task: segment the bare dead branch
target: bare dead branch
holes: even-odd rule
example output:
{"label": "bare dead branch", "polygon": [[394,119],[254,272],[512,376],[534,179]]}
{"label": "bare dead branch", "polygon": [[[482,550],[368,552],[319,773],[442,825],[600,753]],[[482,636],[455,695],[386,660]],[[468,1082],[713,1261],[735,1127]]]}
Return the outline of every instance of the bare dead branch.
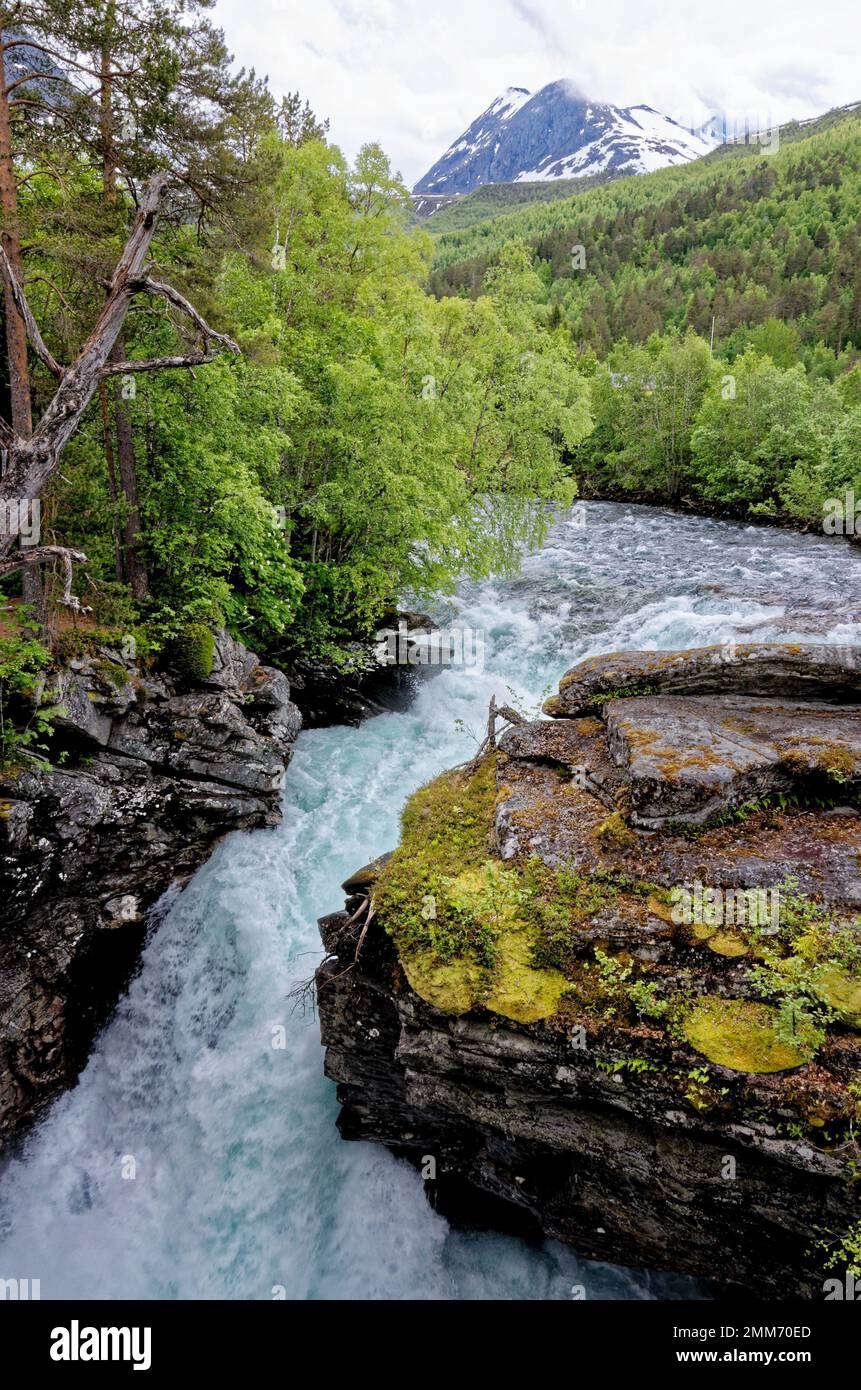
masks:
{"label": "bare dead branch", "polygon": [[27,336],[37,356],[55,377],[63,379],[64,370],[50,352],[43,340],[23,290],[8,259],[4,248],[0,245],[0,276],[10,293],[16,308],[25,326]]}
{"label": "bare dead branch", "polygon": [[190,318],[205,339],[220,343],[231,351],[239,353],[241,350],[234,340],[227,335],[213,330],[189,301],[173,287],[145,276],[133,282],[133,291],[139,291],[165,299]]}
{"label": "bare dead branch", "polygon": [[331,984],[343,978],[356,968],[371,923],[375,917],[376,911],[372,898],[365,896],[356,910],[340,927],[335,943],[335,951],[330,953],[325,959],[332,960],[337,959],[337,952],[343,937],[347,931],[363,914],[367,913],[364,923],[358,937],[352,961],[342,970],[318,983],[318,971],[309,979],[298,982],[288,993],[287,998],[293,1001],[293,1011],[301,1006],[304,1015],[309,1009],[314,1014],[318,990],[327,984]]}
{"label": "bare dead branch", "polygon": [[168,356],[108,363],[102,368],[100,374],[103,378],[109,376],[153,371],[174,368],[191,368],[213,362],[221,354],[200,352],[195,354]]}
{"label": "bare dead branch", "polygon": [[487,731],[483,740],[473,758],[467,763],[461,766],[466,775],[472,775],[486,756],[496,748],[496,728],[497,720],[501,719],[512,725],[524,725],[529,721],[510,706],[497,706],[495,696],[491,696],[488,709]]}
{"label": "bare dead branch", "polygon": [[88,613],[92,611],[90,607],[81,604],[78,598],[70,593],[73,579],[73,562],[85,563],[87,559],[86,554],[66,547],[52,545],[20,549],[6,557],[0,559],[0,580],[32,564],[42,564],[56,559],[61,561],[63,568],[64,584],[62,596],[56,602],[77,612]]}

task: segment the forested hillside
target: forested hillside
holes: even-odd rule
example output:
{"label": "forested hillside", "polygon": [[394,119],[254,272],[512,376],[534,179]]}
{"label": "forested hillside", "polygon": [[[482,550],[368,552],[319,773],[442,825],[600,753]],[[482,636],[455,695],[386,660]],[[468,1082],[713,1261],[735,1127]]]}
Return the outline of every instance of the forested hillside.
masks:
{"label": "forested hillside", "polygon": [[772,154],[726,151],[688,166],[621,180],[563,202],[529,208],[439,239],[430,285],[441,296],[470,296],[502,248],[521,238],[535,253],[545,323],[579,354],[580,368],[591,377],[595,429],[573,457],[574,470],[587,489],[674,501],[686,498],[702,505],[821,526],[830,501],[861,481],[857,460],[861,431],[861,124],[852,113],[818,122],[813,136],[786,142]]}
{"label": "forested hillside", "polygon": [[612,175],[593,175],[574,179],[557,179],[544,182],[503,183],[483,185],[466,195],[456,196],[450,204],[426,217],[425,228],[436,238],[451,232],[457,232],[531,204],[555,202],[570,198],[575,194],[608,182]]}
{"label": "forested hillside", "polygon": [[[563,202],[531,207],[497,220],[440,238],[431,287],[442,295],[479,285],[488,263],[507,240],[521,236],[535,248],[548,288],[548,302],[557,307],[575,336],[602,352],[623,335],[639,342],[670,325],[708,333],[715,314],[719,341],[726,341],[738,327],[776,317],[797,323],[802,342],[821,340],[838,351],[857,338],[861,324],[861,268],[857,246],[861,213],[861,124],[851,118],[831,130],[756,159],[741,154],[621,180]],[[585,266],[572,265],[573,244],[583,245]]]}

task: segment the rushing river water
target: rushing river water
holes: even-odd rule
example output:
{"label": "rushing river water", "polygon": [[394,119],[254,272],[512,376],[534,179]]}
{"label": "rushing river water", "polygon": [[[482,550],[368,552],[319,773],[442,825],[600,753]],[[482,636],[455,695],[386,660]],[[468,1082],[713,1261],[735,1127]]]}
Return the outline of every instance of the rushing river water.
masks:
{"label": "rushing river water", "polygon": [[[564,517],[515,581],[463,586],[446,617],[484,634],[484,666],[446,671],[424,685],[408,711],[381,715],[357,729],[334,728],[302,734],[288,775],[281,827],[227,839],[152,931],[138,976],[97,1045],[76,1089],[59,1100],[0,1181],[0,1277],[40,1278],[42,1297],[269,1299],[280,1285],[289,1298],[570,1298],[573,1285],[584,1284],[589,1298],[656,1298],[685,1295],[688,1281],[590,1264],[556,1242],[537,1247],[500,1234],[455,1232],[425,1203],[418,1174],[377,1147],[338,1140],[334,1086],[324,1079],[317,1022],[290,1011],[290,984],[310,975],[321,953],[315,918],[342,905],[339,883],[352,870],[397,842],[399,812],[408,793],[443,768],[467,758],[474,747],[462,725],[480,730],[491,694],[532,709],[568,666],[586,655],[626,648],[678,648],[736,638],[842,642],[861,641],[861,553],[840,540],[720,523],[619,504],[589,504],[585,530]],[[271,1046],[279,1024],[287,1030],[287,1048]]]}

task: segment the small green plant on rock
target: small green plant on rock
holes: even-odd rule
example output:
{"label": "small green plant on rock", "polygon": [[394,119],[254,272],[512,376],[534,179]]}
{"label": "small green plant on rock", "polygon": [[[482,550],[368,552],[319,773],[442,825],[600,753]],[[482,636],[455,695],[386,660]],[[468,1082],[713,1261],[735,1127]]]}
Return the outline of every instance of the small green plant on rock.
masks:
{"label": "small green plant on rock", "polygon": [[50,662],[50,654],[41,643],[21,635],[0,638],[0,770],[7,771],[26,763],[44,770],[50,765],[45,756],[55,717],[65,712],[62,706],[39,693],[44,671]]}
{"label": "small green plant on rock", "polygon": [[195,682],[205,681],[212,673],[215,648],[215,637],[211,630],[202,623],[190,623],[179,632],[173,643],[173,656],[178,671],[183,678]]}
{"label": "small green plant on rock", "polygon": [[776,1005],[775,1031],[779,1039],[788,1045],[798,1047],[807,1057],[812,1057],[824,1041],[827,1023],[835,1018],[834,1011],[818,996],[816,980],[817,971],[801,957],[791,956],[781,959],[770,955],[766,964],[754,967],[750,973],[751,980],[764,997],[774,1000]]}

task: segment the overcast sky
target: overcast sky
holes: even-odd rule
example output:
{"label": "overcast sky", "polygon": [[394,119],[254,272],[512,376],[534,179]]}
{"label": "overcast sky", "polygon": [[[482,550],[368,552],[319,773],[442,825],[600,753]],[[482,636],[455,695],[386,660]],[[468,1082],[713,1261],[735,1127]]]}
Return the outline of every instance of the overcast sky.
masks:
{"label": "overcast sky", "polygon": [[275,94],[298,89],[331,124],[331,138],[351,157],[365,141],[378,140],[411,186],[506,86],[522,86],[534,91],[559,77],[570,78],[587,97],[622,105],[646,102],[690,126],[717,111],[766,126],[861,99],[861,0],[605,0],[217,0],[215,14],[238,61],[268,75]]}

